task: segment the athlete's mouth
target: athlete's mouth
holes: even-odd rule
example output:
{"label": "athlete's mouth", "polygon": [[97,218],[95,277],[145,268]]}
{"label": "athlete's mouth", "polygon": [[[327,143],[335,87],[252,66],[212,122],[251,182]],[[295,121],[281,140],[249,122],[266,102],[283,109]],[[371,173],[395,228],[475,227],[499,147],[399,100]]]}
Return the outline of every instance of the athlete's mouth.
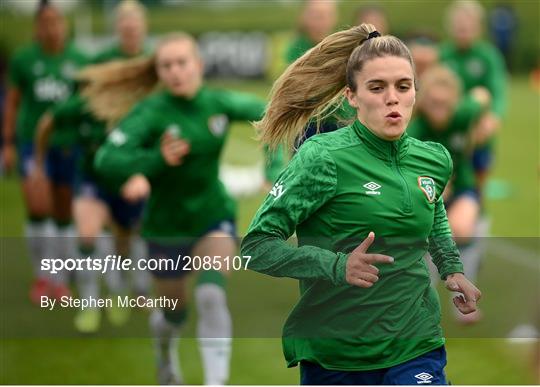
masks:
{"label": "athlete's mouth", "polygon": [[386,117],[393,118],[400,118],[401,116],[402,115],[398,112],[392,112],[388,114],[387,113]]}

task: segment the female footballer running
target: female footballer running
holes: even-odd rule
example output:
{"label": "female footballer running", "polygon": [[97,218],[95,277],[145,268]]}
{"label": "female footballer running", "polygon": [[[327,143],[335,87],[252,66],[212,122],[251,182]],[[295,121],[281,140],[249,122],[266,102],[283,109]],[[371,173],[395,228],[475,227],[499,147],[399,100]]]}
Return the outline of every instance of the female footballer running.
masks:
{"label": "female footballer running", "polygon": [[[95,166],[101,175],[126,180],[123,189],[125,199],[136,200],[149,196],[143,217],[142,234],[149,243],[149,258],[181,259],[177,268],[159,268],[153,271],[158,295],[178,300],[179,308],[165,309],[152,315],[151,326],[158,343],[159,383],[176,383],[181,380],[177,357],[176,339],[187,312],[186,275],[193,271],[190,262],[193,257],[232,257],[237,251],[235,236],[235,206],[218,177],[219,158],[227,137],[229,122],[261,119],[266,104],[253,96],[229,91],[211,89],[203,84],[203,65],[196,42],[188,34],[176,34],[162,40],[152,58],[112,65],[88,77],[92,80],[87,95],[94,112],[104,118],[113,119],[123,115],[123,105],[130,106],[135,99],[146,97],[121,120],[96,155]],[[225,294],[227,266],[218,258],[210,269],[200,271],[195,292],[198,315],[198,329],[206,384],[224,384],[228,378],[232,327]],[[276,159],[268,165],[267,177],[270,181],[276,168]],[[155,89],[158,81],[165,86],[149,96],[145,96]]]}
{"label": "female footballer running", "polygon": [[[415,74],[410,52],[400,40],[392,36],[381,36],[371,24],[363,24],[330,36],[290,66],[276,83],[265,116],[257,125],[265,142],[275,145],[286,139],[289,144],[301,133],[307,120],[320,113],[345,91],[349,104],[356,109],[357,119],[353,124],[333,132],[315,136],[305,142],[276,182],[280,189],[273,190],[257,213],[242,244],[242,254],[252,256],[249,268],[266,274],[300,279],[301,297],[285,323],[283,346],[288,367],[300,364],[301,384],[447,384],[444,372],[446,356],[440,322],[441,314],[437,294],[430,285],[430,276],[423,257],[428,249],[448,289],[462,293],[453,300],[462,313],[472,313],[481,294],[479,290],[465,278],[458,251],[451,235],[441,195],[452,173],[452,158],[442,145],[413,139],[405,133],[415,102]],[[286,240],[296,231],[298,247],[291,246]]]}

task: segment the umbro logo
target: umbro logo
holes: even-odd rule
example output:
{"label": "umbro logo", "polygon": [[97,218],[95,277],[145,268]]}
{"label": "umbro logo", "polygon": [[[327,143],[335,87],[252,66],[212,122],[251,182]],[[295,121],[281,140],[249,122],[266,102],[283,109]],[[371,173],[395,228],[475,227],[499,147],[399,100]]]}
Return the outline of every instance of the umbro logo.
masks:
{"label": "umbro logo", "polygon": [[275,197],[275,199],[278,199],[285,191],[285,189],[283,187],[282,183],[278,182],[273,186],[269,194]]}
{"label": "umbro logo", "polygon": [[365,184],[362,186],[368,190],[364,192],[367,194],[372,195],[379,195],[382,193],[377,190],[382,186],[374,182],[370,182]]}
{"label": "umbro logo", "polygon": [[417,380],[417,384],[431,384],[432,382],[433,376],[428,373],[424,372],[421,373],[414,376]]}

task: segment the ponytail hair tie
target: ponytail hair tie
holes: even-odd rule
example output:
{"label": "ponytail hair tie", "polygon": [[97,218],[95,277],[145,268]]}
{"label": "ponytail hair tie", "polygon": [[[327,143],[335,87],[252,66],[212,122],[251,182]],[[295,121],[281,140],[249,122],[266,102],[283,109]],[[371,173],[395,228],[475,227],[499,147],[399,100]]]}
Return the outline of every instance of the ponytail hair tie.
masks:
{"label": "ponytail hair tie", "polygon": [[363,40],[359,43],[361,44],[368,40],[373,38],[380,37],[381,35],[377,30],[370,32],[367,38],[361,39]]}

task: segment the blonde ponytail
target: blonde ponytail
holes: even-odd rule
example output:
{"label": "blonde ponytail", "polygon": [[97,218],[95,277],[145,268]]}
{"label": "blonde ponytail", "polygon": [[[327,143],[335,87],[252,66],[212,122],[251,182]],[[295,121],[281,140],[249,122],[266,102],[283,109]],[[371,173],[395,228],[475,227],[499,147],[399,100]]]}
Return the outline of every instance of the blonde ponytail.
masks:
{"label": "blonde ponytail", "polygon": [[112,125],[126,115],[134,105],[156,89],[159,83],[159,79],[156,70],[156,57],[161,47],[168,43],[176,41],[189,41],[196,56],[200,56],[199,50],[196,41],[191,35],[181,32],[176,32],[168,35],[161,39],[156,48],[155,54],[150,57],[116,61],[87,67],[78,74],[78,80],[85,86],[81,94],[86,98],[91,111],[95,117],[105,121]]}
{"label": "blonde ponytail", "polygon": [[78,74],[78,80],[85,85],[82,94],[87,100],[90,109],[95,117],[113,124],[126,115],[135,104],[154,90],[158,82],[158,78],[155,70],[154,57],[115,61],[87,67]]}
{"label": "blonde ponytail", "polygon": [[255,123],[263,142],[274,148],[284,142],[290,147],[298,137],[302,136],[305,127],[310,119],[319,122],[333,113],[343,101],[343,93],[346,86],[356,91],[355,73],[361,70],[364,62],[378,56],[393,55],[407,58],[412,66],[412,59],[409,51],[402,41],[392,36],[382,36],[375,34],[376,28],[370,24],[362,24],[352,28],[332,34],[292,63],[278,79],[272,88],[266,113],[262,119]]}

